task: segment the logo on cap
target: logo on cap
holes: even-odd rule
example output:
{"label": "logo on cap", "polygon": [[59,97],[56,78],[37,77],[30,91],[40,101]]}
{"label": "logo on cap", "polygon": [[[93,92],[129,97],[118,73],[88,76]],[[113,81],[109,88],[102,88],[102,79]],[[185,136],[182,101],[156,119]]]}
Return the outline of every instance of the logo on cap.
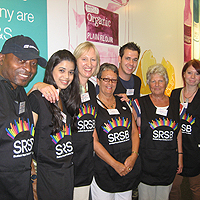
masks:
{"label": "logo on cap", "polygon": [[37,50],[35,51],[39,51],[35,46],[29,45],[24,45],[23,48],[31,48]]}

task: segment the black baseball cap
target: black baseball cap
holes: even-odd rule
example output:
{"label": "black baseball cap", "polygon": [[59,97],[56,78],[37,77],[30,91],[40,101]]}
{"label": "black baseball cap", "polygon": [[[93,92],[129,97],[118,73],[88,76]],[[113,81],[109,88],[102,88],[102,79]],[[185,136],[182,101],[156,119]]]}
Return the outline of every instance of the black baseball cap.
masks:
{"label": "black baseball cap", "polygon": [[38,64],[43,67],[46,67],[47,62],[46,59],[43,58],[39,56],[39,51],[37,46],[33,40],[29,37],[23,36],[24,35],[20,35],[9,38],[6,42],[5,42],[2,48],[1,53],[4,54],[12,53],[17,57],[22,60],[29,60],[36,59],[38,60]]}

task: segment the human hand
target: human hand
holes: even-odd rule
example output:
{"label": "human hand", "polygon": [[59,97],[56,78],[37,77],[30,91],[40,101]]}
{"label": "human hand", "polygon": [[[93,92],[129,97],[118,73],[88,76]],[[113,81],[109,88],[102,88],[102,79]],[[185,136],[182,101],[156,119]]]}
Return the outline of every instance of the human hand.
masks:
{"label": "human hand", "polygon": [[129,171],[127,167],[123,164],[117,161],[116,162],[114,167],[113,167],[117,173],[121,176],[124,176],[129,173]]}
{"label": "human hand", "polygon": [[129,99],[125,93],[121,93],[119,94],[115,94],[116,96],[121,97],[123,97],[119,100],[129,102]]}
{"label": "human hand", "polygon": [[59,95],[56,89],[53,85],[50,85],[45,83],[41,83],[37,85],[37,89],[41,92],[46,99],[52,103],[54,103],[59,100]]}
{"label": "human hand", "polygon": [[183,167],[183,154],[179,154],[178,166],[177,170],[177,174],[178,174],[182,173]]}
{"label": "human hand", "polygon": [[137,158],[137,155],[132,154],[128,157],[127,158],[124,163],[124,164],[126,167],[129,173],[133,168],[135,163],[135,162]]}

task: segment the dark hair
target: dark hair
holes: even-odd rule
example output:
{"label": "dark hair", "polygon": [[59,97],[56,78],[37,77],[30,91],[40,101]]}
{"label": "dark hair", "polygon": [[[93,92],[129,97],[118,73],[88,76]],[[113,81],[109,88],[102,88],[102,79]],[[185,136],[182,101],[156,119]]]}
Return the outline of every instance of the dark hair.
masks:
{"label": "dark hair", "polygon": [[102,75],[102,72],[106,70],[111,70],[115,73],[117,74],[117,78],[118,76],[118,71],[117,67],[113,64],[109,63],[103,63],[100,67],[99,71],[97,75],[97,78],[100,79]]}
{"label": "dark hair", "polygon": [[192,65],[200,75],[200,61],[195,59],[188,61],[184,66],[182,70],[182,77],[184,84],[185,87],[185,80],[184,75],[188,67]]}
{"label": "dark hair", "polygon": [[122,58],[124,54],[125,49],[128,49],[133,51],[137,51],[138,53],[138,59],[140,55],[141,49],[139,48],[141,47],[136,44],[137,43],[132,42],[128,42],[130,43],[127,43],[121,47],[120,48],[119,52],[119,56]]}
{"label": "dark hair", "polygon": [[[64,105],[68,113],[71,115],[72,119],[71,127],[72,131],[78,130],[77,129],[77,124],[76,126],[78,112],[79,112],[80,101],[79,86],[78,72],[76,62],[76,60],[73,54],[69,51],[64,49],[65,50],[60,50],[56,52],[52,55],[47,63],[45,74],[43,82],[52,85],[57,89],[58,88],[56,83],[53,77],[53,69],[61,62],[66,60],[74,63],[75,68],[74,72],[74,76],[73,80],[69,86],[65,89],[61,89],[59,95],[62,99],[64,103]],[[53,129],[51,134],[55,135],[57,133],[62,130],[63,126],[62,119],[63,118],[60,111],[61,111],[57,104],[52,104],[51,102],[50,106],[52,114],[52,125]]]}

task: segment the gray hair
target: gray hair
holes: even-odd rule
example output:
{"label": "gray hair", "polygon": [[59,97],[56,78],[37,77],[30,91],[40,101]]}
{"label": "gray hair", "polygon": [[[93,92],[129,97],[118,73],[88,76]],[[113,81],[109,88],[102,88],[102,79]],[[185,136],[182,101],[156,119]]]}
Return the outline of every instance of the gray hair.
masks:
{"label": "gray hair", "polygon": [[152,73],[153,74],[158,74],[162,76],[163,76],[164,80],[165,78],[166,85],[167,85],[169,81],[168,74],[166,69],[162,64],[158,63],[157,64],[151,65],[148,69],[146,75],[147,82],[148,86],[151,78]]}
{"label": "gray hair", "polygon": [[118,77],[118,69],[114,64],[108,63],[103,63],[100,67],[99,71],[97,75],[97,78],[100,79],[102,75],[102,72],[106,70],[111,70],[115,73],[116,73]]}

